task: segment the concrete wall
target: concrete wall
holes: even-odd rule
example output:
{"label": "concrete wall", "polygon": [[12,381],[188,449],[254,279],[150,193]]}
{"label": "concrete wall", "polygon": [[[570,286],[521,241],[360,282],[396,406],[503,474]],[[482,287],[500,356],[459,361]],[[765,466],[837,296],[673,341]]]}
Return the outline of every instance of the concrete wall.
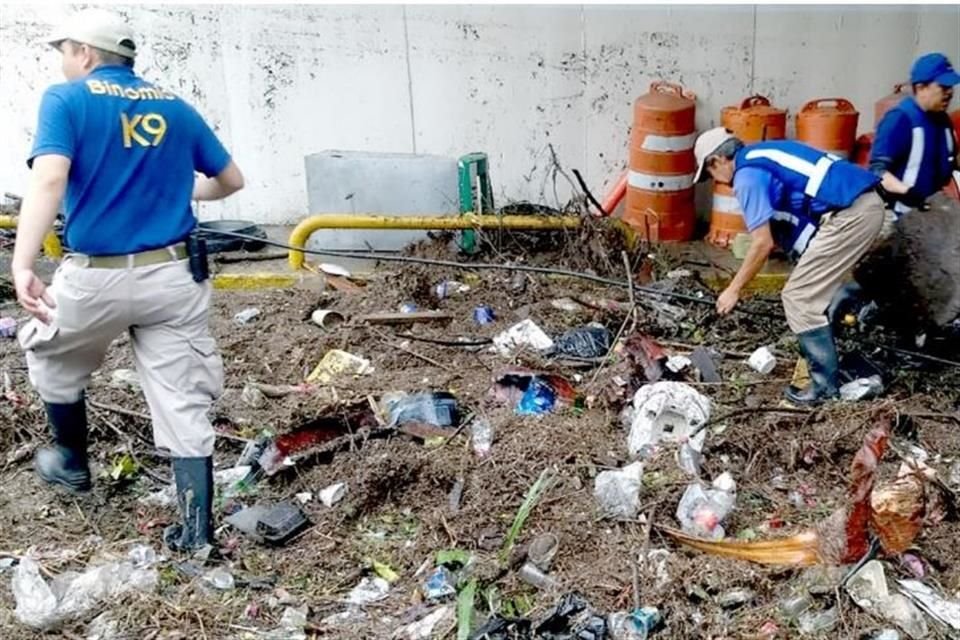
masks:
{"label": "concrete wall", "polygon": [[[861,111],[861,131],[872,128],[872,103],[905,77],[916,54],[939,49],[960,64],[960,6],[799,7],[777,6],[315,6],[117,6],[143,35],[138,68],[143,75],[193,101],[221,135],[248,177],[248,188],[225,204],[203,204],[203,218],[239,216],[264,222],[294,221],[307,213],[303,156],[325,149],[426,153],[456,156],[475,150],[489,153],[497,202],[526,199],[557,206],[570,196],[568,180],[555,170],[554,157],[566,171],[579,167],[595,192],[602,192],[624,165],[632,102],[657,78],[680,82],[698,94],[698,127],[717,125],[720,108],[759,91],[794,113],[808,98],[838,96],[850,98]],[[0,6],[0,190],[24,193],[27,175],[23,160],[30,148],[39,98],[45,86],[60,79],[58,55],[35,42],[68,11],[67,7]]]}

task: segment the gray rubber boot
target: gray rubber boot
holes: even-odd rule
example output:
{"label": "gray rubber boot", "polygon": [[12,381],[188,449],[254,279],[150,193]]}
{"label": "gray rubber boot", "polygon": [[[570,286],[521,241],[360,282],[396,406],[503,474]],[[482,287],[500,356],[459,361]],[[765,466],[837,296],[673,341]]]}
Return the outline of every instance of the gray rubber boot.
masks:
{"label": "gray rubber boot", "polygon": [[79,401],[69,404],[44,403],[55,442],[55,446],[40,448],[35,457],[35,468],[39,476],[48,483],[61,486],[74,493],[82,493],[91,490],[91,478],[88,463],[87,444],[88,426],[85,405],[85,397],[81,396]]}
{"label": "gray rubber boot", "polygon": [[213,480],[213,464],[212,457],[198,457],[196,458],[174,458],[172,463],[182,523],[167,527],[164,532],[164,541],[171,550],[179,552],[190,552],[199,550],[213,542],[212,510],[214,489]]}
{"label": "gray rubber boot", "polygon": [[799,389],[791,385],[784,392],[785,397],[791,402],[798,405],[811,406],[838,397],[838,373],[839,365],[837,352],[830,326],[826,326],[797,334],[802,354],[807,362],[811,383],[806,389]]}

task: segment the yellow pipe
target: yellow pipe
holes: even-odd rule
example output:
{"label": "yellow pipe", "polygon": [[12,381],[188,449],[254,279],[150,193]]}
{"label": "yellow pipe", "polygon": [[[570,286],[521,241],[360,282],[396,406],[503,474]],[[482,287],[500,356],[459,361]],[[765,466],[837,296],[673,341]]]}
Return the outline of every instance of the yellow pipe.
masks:
{"label": "yellow pipe", "polygon": [[[45,255],[50,258],[54,258],[58,259],[62,257],[62,246],[56,234],[51,231],[45,237],[43,241],[43,247]],[[16,228],[18,223],[18,216],[0,215],[0,228]]]}
{"label": "yellow pipe", "polygon": [[[313,231],[324,229],[368,229],[391,230],[455,230],[478,229],[547,230],[572,229],[579,226],[580,218],[573,216],[471,215],[473,214],[434,217],[428,216],[392,216],[353,214],[325,214],[311,216],[301,221],[293,230],[289,239],[289,245],[303,248]],[[303,268],[305,256],[302,251],[290,250],[288,259],[290,267],[295,271]]]}

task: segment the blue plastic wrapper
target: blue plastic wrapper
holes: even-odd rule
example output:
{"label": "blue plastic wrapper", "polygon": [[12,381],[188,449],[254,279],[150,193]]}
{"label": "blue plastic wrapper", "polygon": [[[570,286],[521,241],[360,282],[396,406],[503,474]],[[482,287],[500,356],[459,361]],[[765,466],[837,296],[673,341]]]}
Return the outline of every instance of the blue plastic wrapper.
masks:
{"label": "blue plastic wrapper", "polygon": [[517,415],[541,415],[550,412],[554,407],[556,403],[556,394],[554,389],[545,381],[537,376],[531,378],[528,386],[520,400],[516,408]]}
{"label": "blue plastic wrapper", "polygon": [[491,323],[496,319],[493,309],[486,305],[482,305],[475,308],[473,312],[473,318],[475,322],[480,325],[483,325]]}

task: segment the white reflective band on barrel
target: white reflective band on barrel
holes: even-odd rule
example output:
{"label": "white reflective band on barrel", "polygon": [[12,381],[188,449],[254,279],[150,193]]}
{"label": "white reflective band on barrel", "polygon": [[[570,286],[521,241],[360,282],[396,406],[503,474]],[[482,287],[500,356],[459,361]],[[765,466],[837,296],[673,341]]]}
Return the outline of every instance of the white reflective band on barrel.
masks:
{"label": "white reflective band on barrel", "polygon": [[722,195],[715,193],[713,195],[712,210],[722,213],[737,214],[742,214],[742,210],[736,197],[727,195]]}
{"label": "white reflective band on barrel", "polygon": [[696,138],[696,132],[686,135],[667,136],[650,134],[645,137],[641,146],[642,150],[657,152],[676,152],[689,150],[693,148]]}
{"label": "white reflective band on barrel", "polygon": [[689,188],[693,186],[694,173],[679,175],[659,175],[642,173],[630,170],[628,173],[628,182],[629,186],[640,189],[652,191],[678,191]]}

